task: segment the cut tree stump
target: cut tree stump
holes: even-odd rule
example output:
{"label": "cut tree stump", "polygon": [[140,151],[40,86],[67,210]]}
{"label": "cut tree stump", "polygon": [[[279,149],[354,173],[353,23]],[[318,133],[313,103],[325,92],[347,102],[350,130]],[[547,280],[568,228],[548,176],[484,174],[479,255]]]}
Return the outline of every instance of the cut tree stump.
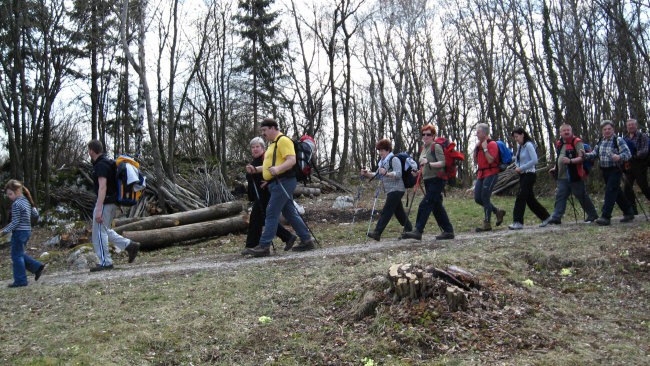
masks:
{"label": "cut tree stump", "polygon": [[113,229],[120,234],[127,231],[131,232],[149,230],[179,226],[214,220],[235,215],[242,211],[242,204],[237,202],[228,202],[194,210],[165,215],[151,216],[138,221],[122,225]]}
{"label": "cut tree stump", "polygon": [[184,241],[208,238],[225,235],[230,233],[237,232],[244,230],[248,225],[246,218],[241,216],[232,217],[223,219],[196,223],[173,227],[169,227],[160,229],[137,231],[124,231],[122,235],[141,244],[141,249],[157,249],[176,244]]}

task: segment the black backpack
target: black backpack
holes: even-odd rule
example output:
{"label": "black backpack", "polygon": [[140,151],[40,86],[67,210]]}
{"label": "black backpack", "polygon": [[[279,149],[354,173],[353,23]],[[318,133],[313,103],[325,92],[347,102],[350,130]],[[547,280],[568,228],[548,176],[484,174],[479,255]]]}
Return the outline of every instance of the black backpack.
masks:
{"label": "black backpack", "polygon": [[416,177],[414,177],[412,173],[413,171],[412,165],[413,163],[417,164],[410,155],[406,152],[401,152],[393,156],[398,158],[400,162],[402,170],[402,178],[405,188],[411,188],[415,185],[416,181]]}
{"label": "black backpack", "polygon": [[[311,181],[311,175],[314,169],[316,171],[315,160],[315,140],[310,136],[305,134],[298,140],[291,140],[293,143],[296,156],[296,164],[293,166],[292,171],[298,182],[305,184]],[[273,153],[272,165],[275,166],[277,150],[277,145]],[[280,137],[289,137],[285,135],[281,135],[276,139],[276,143]]]}

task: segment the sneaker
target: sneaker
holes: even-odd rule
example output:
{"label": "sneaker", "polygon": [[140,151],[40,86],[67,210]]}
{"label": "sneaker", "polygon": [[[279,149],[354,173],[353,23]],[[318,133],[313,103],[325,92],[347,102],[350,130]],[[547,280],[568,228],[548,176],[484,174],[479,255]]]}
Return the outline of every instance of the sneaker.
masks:
{"label": "sneaker", "polygon": [[435,239],[438,240],[448,240],[456,238],[453,232],[442,232],[442,233],[436,236]]}
{"label": "sneaker", "polygon": [[412,230],[414,231],[408,231],[402,234],[401,238],[404,239],[412,239],[421,240],[422,238],[422,233],[416,230]]}
{"label": "sneaker", "polygon": [[610,219],[604,218],[605,217],[600,217],[594,221],[597,225],[602,226],[606,226],[610,225]]}
{"label": "sneaker", "polygon": [[474,230],[477,232],[482,232],[491,231],[492,229],[490,222],[486,221],[484,221],[483,225],[480,227],[478,227]]}
{"label": "sneaker", "polygon": [[288,251],[291,250],[297,239],[297,237],[298,236],[294,235],[285,243],[284,251]]}
{"label": "sneaker", "polygon": [[302,242],[298,245],[293,247],[292,250],[298,252],[311,250],[315,248],[314,239],[310,239],[306,241],[300,241]]}
{"label": "sneaker", "polygon": [[549,225],[550,224],[556,225],[560,225],[561,224],[561,220],[560,219],[556,219],[551,216],[550,217],[543,221],[539,226],[540,227],[545,227]]}
{"label": "sneaker", "polygon": [[518,222],[515,222],[507,227],[511,230],[520,230],[524,228],[523,224]]}
{"label": "sneaker", "polygon": [[504,217],[506,214],[505,210],[501,210],[497,209],[496,215],[496,219],[495,226],[500,226],[503,222]]}
{"label": "sneaker", "polygon": [[28,285],[26,284],[19,284],[14,283],[10,284],[6,287],[11,288],[24,287]]}
{"label": "sneaker", "polygon": [[372,232],[368,232],[367,235],[368,237],[373,239],[377,241],[380,241],[380,238],[381,234],[375,231],[370,231]]}
{"label": "sneaker", "polygon": [[34,280],[34,281],[38,281],[41,276],[43,271],[45,268],[45,264],[42,264],[37,270],[34,274],[35,275]]}
{"label": "sneaker", "polygon": [[591,216],[584,220],[586,221],[583,222],[587,223],[591,223],[597,220],[598,218],[598,216]]}
{"label": "sneaker", "polygon": [[249,248],[249,250],[250,254],[254,257],[265,257],[270,255],[270,246],[265,246],[257,245],[257,246],[253,248]]}
{"label": "sneaker", "polygon": [[112,264],[111,265],[105,266],[97,265],[89,270],[91,271],[89,272],[96,272],[108,270],[112,270],[114,267]]}
{"label": "sneaker", "polygon": [[633,221],[635,217],[634,215],[624,215],[622,219],[620,221],[621,223],[625,223]]}
{"label": "sneaker", "polygon": [[140,244],[139,242],[131,241],[131,242],[125,249],[125,250],[128,254],[128,263],[132,263],[135,259],[138,254],[140,248]]}

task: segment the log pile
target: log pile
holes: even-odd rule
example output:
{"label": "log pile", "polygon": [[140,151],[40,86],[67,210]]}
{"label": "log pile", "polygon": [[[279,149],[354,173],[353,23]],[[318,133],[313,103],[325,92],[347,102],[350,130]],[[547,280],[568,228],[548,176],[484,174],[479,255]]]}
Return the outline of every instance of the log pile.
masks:
{"label": "log pile", "polygon": [[167,215],[152,216],[139,220],[124,220],[116,223],[115,231],[130,239],[140,243],[142,249],[155,249],[173,245],[181,242],[225,235],[244,230],[248,224],[248,216],[242,213],[243,207],[240,203],[231,202],[199,209]]}
{"label": "log pile", "polygon": [[[493,189],[492,193],[496,194],[507,191],[512,188],[517,188],[519,183],[519,174],[515,172],[515,165],[511,164],[505,171],[499,173],[498,177]],[[548,170],[548,166],[544,164],[540,164],[536,167],[537,175]]]}
{"label": "log pile", "polygon": [[390,285],[389,293],[393,294],[394,300],[398,301],[404,299],[414,300],[440,297],[445,299],[450,311],[458,311],[467,310],[470,295],[480,288],[480,283],[474,275],[463,269],[455,266],[450,266],[444,269],[439,269],[432,266],[424,267],[412,264],[394,264],[389,267],[387,275]]}

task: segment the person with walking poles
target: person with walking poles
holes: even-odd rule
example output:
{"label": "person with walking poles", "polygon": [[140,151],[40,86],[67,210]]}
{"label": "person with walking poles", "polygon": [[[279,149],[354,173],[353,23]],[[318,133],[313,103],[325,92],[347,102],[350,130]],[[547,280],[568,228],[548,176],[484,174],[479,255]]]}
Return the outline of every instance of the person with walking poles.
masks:
{"label": "person with walking poles", "polygon": [[[387,139],[381,139],[376,144],[376,148],[381,158],[378,164],[378,168],[377,172],[372,172],[365,169],[361,169],[361,175],[370,178],[377,177],[380,181],[386,194],[386,200],[374,230],[367,232],[367,236],[379,242],[382,233],[393,215],[394,215],[403,227],[405,231],[412,231],[412,225],[405,211],[401,200],[405,193],[406,189],[402,177],[402,167],[399,158],[393,154],[391,141]],[[377,190],[375,199],[379,196]]]}
{"label": "person with walking poles", "polygon": [[11,209],[11,221],[1,232],[3,236],[12,232],[11,241],[11,254],[13,274],[13,282],[7,286],[11,288],[28,286],[26,270],[34,273],[34,281],[38,281],[41,276],[44,269],[45,265],[26,254],[25,249],[26,244],[31,235],[31,220],[32,216],[38,218],[38,213],[34,206],[34,202],[29,191],[20,181],[12,179],[8,181],[4,188],[6,197],[12,202]]}
{"label": "person with walking poles", "polygon": [[496,218],[495,226],[499,226],[502,222],[505,215],[505,211],[497,208],[492,204],[490,200],[493,188],[497,181],[498,175],[500,171],[499,166],[499,149],[496,142],[490,140],[489,131],[489,126],[484,123],[479,123],[476,128],[476,136],[478,140],[475,148],[474,159],[478,166],[477,180],[474,189],[474,199],[476,203],[483,207],[484,213],[484,218],[482,226],[475,229],[476,232],[492,231],[491,220],[491,214],[495,212]]}
{"label": "person with walking poles", "polygon": [[613,122],[610,120],[604,120],[600,123],[602,135],[602,139],[594,148],[592,152],[584,153],[587,159],[599,158],[599,165],[605,185],[605,193],[601,216],[595,220],[595,223],[602,226],[610,225],[611,217],[615,202],[624,214],[620,222],[630,222],[634,220],[634,214],[632,205],[625,197],[620,187],[622,175],[622,164],[631,158],[631,153],[623,138],[616,135]]}
{"label": "person with walking poles", "polygon": [[512,131],[511,135],[515,140],[518,146],[515,159],[515,172],[519,175],[520,189],[515,201],[513,212],[513,223],[507,227],[512,230],[516,230],[523,229],[526,204],[538,218],[543,221],[547,219],[550,215],[546,208],[541,205],[534,195],[534,187],[536,180],[536,166],[538,159],[535,146],[529,134],[521,127],[517,127]]}
{"label": "person with walking poles", "polygon": [[572,193],[577,199],[587,216],[585,222],[593,222],[598,218],[598,214],[587,192],[584,181],[588,176],[583,164],[585,151],[584,144],[581,139],[573,134],[571,125],[565,123],[560,126],[560,139],[555,142],[556,156],[555,165],[548,172],[556,179],[557,185],[555,199],[554,210],[550,217],[543,221],[539,226],[544,227],[550,224],[559,225],[566,210],[566,203]]}
{"label": "person with walking poles", "polygon": [[132,263],[136,257],[139,251],[140,245],[139,243],[123,237],[114,231],[111,226],[116,211],[117,187],[116,169],[115,162],[107,158],[104,153],[104,149],[102,143],[97,140],[91,140],[87,145],[88,149],[88,153],[91,158],[93,166],[93,176],[94,190],[97,196],[93,213],[92,230],[92,240],[94,249],[99,261],[97,265],[89,270],[93,272],[113,269],[113,262],[110,254],[109,241],[122,250],[126,251],[128,255],[128,262]]}
{"label": "person with walking poles", "polygon": [[632,153],[632,157],[629,161],[629,169],[625,170],[624,193],[627,200],[632,204],[633,208],[634,214],[638,214],[638,208],[636,203],[637,199],[633,188],[635,180],[646,199],[650,201],[650,189],[647,178],[649,145],[649,137],[638,130],[638,123],[636,119],[628,119],[626,122],[627,133],[624,138]]}
{"label": "person with walking poles", "polygon": [[[251,210],[248,228],[245,248],[241,254],[244,255],[252,254],[249,249],[258,245],[261,236],[265,218],[266,210],[270,197],[268,190],[262,187],[262,166],[264,158],[265,148],[265,141],[260,137],[255,137],[250,142],[250,146],[252,157],[251,163],[246,166],[248,187],[247,193],[249,201],[253,203]],[[297,238],[298,237],[294,235],[282,225],[278,224],[277,231],[277,235],[285,244],[284,250],[287,251],[291,249]]]}
{"label": "person with walking poles", "polygon": [[251,255],[255,257],[269,256],[273,239],[276,235],[281,212],[301,239],[301,244],[292,247],[292,251],[305,251],[314,249],[315,244],[308,228],[294,206],[292,195],[297,185],[297,180],[292,168],[296,163],[296,154],[292,140],[279,131],[278,123],[273,118],[265,118],[261,124],[261,134],[270,144],[263,160],[262,171],[263,178],[270,195],[269,202],[266,208],[266,214],[264,228],[258,245],[250,249]]}
{"label": "person with walking poles", "polygon": [[401,238],[409,238],[421,240],[424,229],[429,217],[432,213],[442,233],[436,236],[436,240],[446,240],[454,238],[454,229],[450,221],[447,213],[443,205],[443,197],[442,193],[447,182],[447,177],[445,173],[445,160],[443,148],[440,144],[434,142],[436,135],[436,130],[433,125],[427,124],[421,128],[421,136],[424,146],[419,158],[419,162],[423,181],[425,188],[425,195],[419,205],[416,220],[415,230],[405,232]]}

